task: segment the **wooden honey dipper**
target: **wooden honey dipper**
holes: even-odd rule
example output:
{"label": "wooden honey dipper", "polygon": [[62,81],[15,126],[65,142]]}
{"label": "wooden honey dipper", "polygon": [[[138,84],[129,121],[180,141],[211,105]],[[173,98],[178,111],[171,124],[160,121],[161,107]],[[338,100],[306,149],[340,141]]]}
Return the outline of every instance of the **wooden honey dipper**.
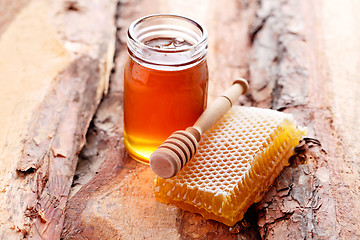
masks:
{"label": "wooden honey dipper", "polygon": [[149,163],[153,171],[159,176],[163,178],[170,178],[176,175],[195,154],[197,150],[198,144],[201,138],[201,135],[219,121],[232,106],[233,103],[237,100],[240,95],[245,93],[248,88],[248,84],[246,80],[241,78],[239,78],[234,81],[232,86],[229,88],[208,107],[201,115],[192,127],[188,127],[185,131],[176,131],[155,150],[150,157]]}

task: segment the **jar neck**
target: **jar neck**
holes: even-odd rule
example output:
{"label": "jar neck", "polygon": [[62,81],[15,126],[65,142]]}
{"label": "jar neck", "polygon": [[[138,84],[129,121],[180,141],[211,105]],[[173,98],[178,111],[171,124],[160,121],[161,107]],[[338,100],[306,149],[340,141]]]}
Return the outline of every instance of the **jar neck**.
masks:
{"label": "jar neck", "polygon": [[[201,25],[191,19],[176,15],[161,14],[144,17],[131,24],[128,31],[128,44],[127,44],[129,55],[133,60],[146,67],[162,70],[177,70],[191,67],[205,60],[207,52],[207,32]],[[163,46],[161,42],[166,42]],[[149,44],[150,42],[155,44]]]}

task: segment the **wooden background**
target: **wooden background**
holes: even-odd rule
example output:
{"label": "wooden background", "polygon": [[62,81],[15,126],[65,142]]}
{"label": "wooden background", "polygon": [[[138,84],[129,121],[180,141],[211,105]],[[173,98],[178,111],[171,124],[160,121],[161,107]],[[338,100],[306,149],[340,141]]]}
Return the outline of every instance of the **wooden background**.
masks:
{"label": "wooden background", "polygon": [[[40,239],[176,239],[360,239],[360,122],[359,118],[360,86],[360,2],[356,0],[332,0],[306,1],[286,0],[229,0],[225,1],[205,0],[91,0],[73,1],[23,0],[19,1],[3,0],[0,4],[0,102],[1,123],[0,134],[0,239],[35,238]],[[239,100],[239,104],[274,109],[294,114],[299,124],[308,128],[308,135],[297,149],[289,167],[285,168],[263,200],[249,209],[244,221],[231,228],[224,225],[158,202],[154,198],[152,190],[154,174],[149,167],[130,159],[123,148],[123,114],[122,107],[123,85],[123,69],[126,58],[126,31],[131,22],[144,15],[163,12],[181,14],[196,19],[207,28],[209,35],[208,63],[210,72],[209,103],[239,76],[247,78],[250,83],[250,91]]]}

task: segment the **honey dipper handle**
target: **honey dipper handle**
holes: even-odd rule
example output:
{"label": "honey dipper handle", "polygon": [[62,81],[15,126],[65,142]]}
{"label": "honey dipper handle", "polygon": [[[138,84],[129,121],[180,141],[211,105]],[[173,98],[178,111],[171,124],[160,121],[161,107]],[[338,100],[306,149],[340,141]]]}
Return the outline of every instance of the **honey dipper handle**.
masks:
{"label": "honey dipper handle", "polygon": [[158,149],[154,151],[150,157],[149,162],[151,168],[157,175],[163,178],[170,178],[175,176],[190,159],[194,156],[202,134],[219,121],[230,108],[240,95],[246,92],[248,88],[248,84],[246,80],[242,79],[237,79],[231,87],[225,91],[223,95],[215,100],[202,114],[193,126],[186,129],[186,131],[175,131],[164,143],[160,145]]}
{"label": "honey dipper handle", "polygon": [[240,78],[235,80],[232,86],[225,91],[220,97],[216,98],[214,102],[207,108],[205,110],[199,118],[195,123],[193,127],[194,128],[199,131],[200,135],[201,135],[220,120],[231,107],[233,103],[237,100],[240,95],[246,92],[248,88],[248,82],[244,79]]}

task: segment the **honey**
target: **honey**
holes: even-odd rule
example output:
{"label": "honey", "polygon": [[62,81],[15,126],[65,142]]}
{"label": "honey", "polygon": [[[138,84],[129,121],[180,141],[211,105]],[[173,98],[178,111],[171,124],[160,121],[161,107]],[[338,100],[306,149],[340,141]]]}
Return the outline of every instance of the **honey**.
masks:
{"label": "honey", "polygon": [[241,220],[250,205],[261,200],[264,195],[284,167],[288,165],[288,160],[304,134],[304,130],[297,127],[291,115],[266,109],[233,106],[221,121],[204,134],[200,142],[197,154],[175,177],[167,179],[156,177],[155,182],[155,195],[158,200],[165,203],[171,203],[185,210],[202,214],[205,218],[216,220],[230,226]]}
{"label": "honey", "polygon": [[[206,107],[207,98],[208,70],[205,57],[207,48],[206,33],[202,28],[198,30],[199,26],[189,19],[173,15],[153,15],[140,20],[129,28],[129,37],[128,46],[129,56],[124,71],[124,141],[127,152],[136,160],[147,163],[152,152],[173,132],[180,129],[184,129],[194,124]],[[189,28],[196,32],[190,36],[185,30]],[[167,30],[168,26],[170,17],[171,28]],[[179,20],[181,24],[176,25]]]}

